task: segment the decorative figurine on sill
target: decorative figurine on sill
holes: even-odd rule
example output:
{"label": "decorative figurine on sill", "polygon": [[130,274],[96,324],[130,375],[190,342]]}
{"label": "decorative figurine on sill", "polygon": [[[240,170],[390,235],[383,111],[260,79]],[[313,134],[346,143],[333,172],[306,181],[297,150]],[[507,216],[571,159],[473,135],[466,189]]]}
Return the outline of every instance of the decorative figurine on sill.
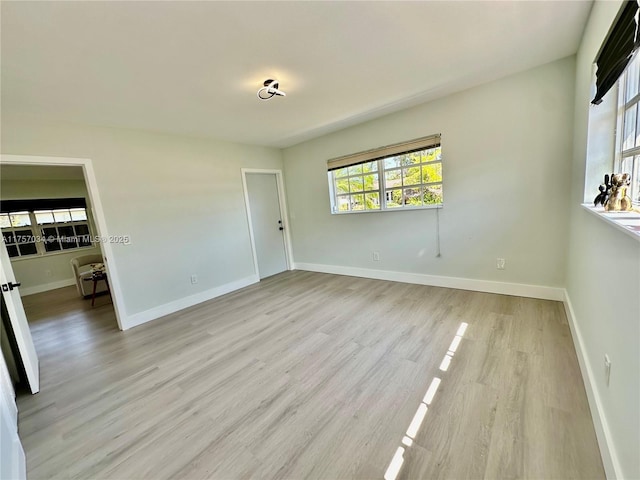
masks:
{"label": "decorative figurine on sill", "polygon": [[606,204],[609,197],[609,193],[611,188],[610,178],[608,174],[605,174],[604,179],[604,183],[598,186],[600,193],[594,198],[594,206],[600,204],[603,206]]}
{"label": "decorative figurine on sill", "polygon": [[609,197],[604,205],[605,211],[630,211],[632,208],[631,198],[627,195],[627,189],[631,182],[630,176],[627,172],[623,174],[615,174],[611,176],[611,187]]}

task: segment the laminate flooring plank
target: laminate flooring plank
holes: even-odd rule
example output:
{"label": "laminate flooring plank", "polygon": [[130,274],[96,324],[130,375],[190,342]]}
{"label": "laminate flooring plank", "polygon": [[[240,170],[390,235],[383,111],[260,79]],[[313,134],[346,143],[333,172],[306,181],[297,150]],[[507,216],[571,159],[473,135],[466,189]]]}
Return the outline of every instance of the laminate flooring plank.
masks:
{"label": "laminate flooring plank", "polygon": [[[562,304],[548,301],[293,270],[124,332],[118,331],[108,295],[97,298],[95,309],[71,287],[25,297],[24,302],[41,366],[41,393],[18,396],[19,430],[26,453],[29,478],[122,479],[214,478],[311,479],[382,478],[398,447],[404,448],[404,461],[397,478],[471,479],[484,478],[605,478],[576,356]],[[401,443],[434,377],[441,381],[410,446]]]}

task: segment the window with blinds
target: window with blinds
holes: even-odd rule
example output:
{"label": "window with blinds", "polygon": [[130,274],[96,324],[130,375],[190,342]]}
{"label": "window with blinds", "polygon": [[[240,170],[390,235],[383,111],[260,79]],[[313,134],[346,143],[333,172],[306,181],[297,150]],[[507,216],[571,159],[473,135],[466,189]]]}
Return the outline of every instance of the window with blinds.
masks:
{"label": "window with blinds", "polygon": [[24,257],[42,255],[86,247],[93,247],[92,238],[87,215],[85,199],[18,200],[0,201],[0,228],[2,232],[3,241],[10,257]]}
{"label": "window with blinds", "polygon": [[331,212],[335,214],[430,208],[441,206],[443,202],[443,183],[441,139],[439,134],[332,159],[327,162],[331,207]]}

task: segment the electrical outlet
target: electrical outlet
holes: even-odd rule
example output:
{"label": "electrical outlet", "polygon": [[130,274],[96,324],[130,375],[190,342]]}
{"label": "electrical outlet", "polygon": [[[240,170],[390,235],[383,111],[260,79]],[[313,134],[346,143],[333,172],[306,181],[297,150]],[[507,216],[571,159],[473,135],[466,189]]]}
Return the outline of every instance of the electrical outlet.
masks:
{"label": "electrical outlet", "polygon": [[503,270],[505,269],[505,265],[506,263],[504,258],[497,258],[496,261],[496,268],[499,270]]}
{"label": "electrical outlet", "polygon": [[609,386],[610,380],[611,366],[611,362],[609,357],[606,353],[604,356],[605,380],[607,386]]}
{"label": "electrical outlet", "polygon": [[379,251],[373,251],[372,254],[372,260],[375,261],[379,261],[380,259],[380,255]]}
{"label": "electrical outlet", "polygon": [[198,278],[196,274],[192,274],[190,278],[191,282],[191,284],[197,284],[198,282]]}

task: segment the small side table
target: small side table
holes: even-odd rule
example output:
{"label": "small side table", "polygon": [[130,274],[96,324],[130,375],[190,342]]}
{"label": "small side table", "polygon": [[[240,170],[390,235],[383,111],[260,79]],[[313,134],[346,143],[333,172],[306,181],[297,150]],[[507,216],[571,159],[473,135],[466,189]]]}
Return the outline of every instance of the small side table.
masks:
{"label": "small side table", "polygon": [[84,281],[93,281],[93,285],[92,300],[91,306],[94,307],[95,299],[96,295],[97,283],[102,280],[104,280],[108,293],[111,299],[110,288],[107,277],[106,272],[102,270],[93,271],[91,277],[85,278]]}

